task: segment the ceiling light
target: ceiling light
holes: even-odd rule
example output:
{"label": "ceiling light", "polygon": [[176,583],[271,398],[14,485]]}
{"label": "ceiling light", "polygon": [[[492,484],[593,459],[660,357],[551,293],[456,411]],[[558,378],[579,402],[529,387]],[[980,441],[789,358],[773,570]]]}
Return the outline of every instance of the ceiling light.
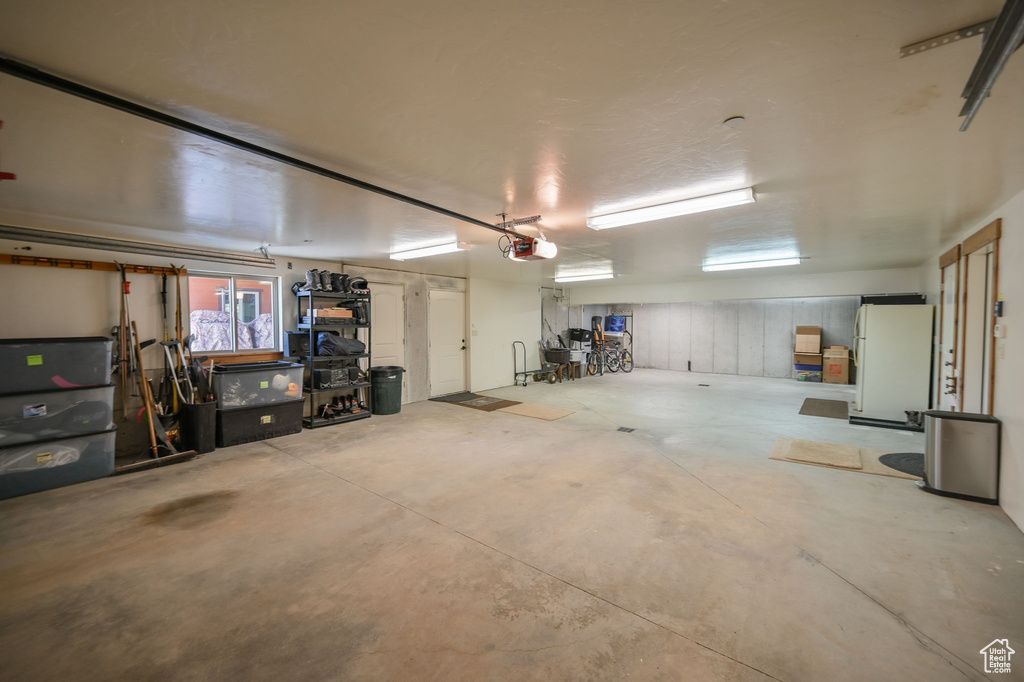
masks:
{"label": "ceiling light", "polygon": [[707,265],[702,266],[703,272],[759,268],[798,265],[801,263],[801,258],[800,257],[790,258],[767,260]]}
{"label": "ceiling light", "polygon": [[637,209],[588,218],[587,223],[588,227],[598,230],[639,223],[751,203],[755,201],[754,193],[752,188],[737,190]]}
{"label": "ceiling light", "polygon": [[614,278],[615,274],[608,273],[606,274],[598,274],[574,276],[556,277],[555,276],[554,281],[559,283],[570,282],[575,282],[606,279]]}
{"label": "ceiling light", "polygon": [[390,259],[401,261],[416,258],[450,253],[462,250],[470,250],[471,244],[463,242],[452,243],[400,252],[390,254]]}

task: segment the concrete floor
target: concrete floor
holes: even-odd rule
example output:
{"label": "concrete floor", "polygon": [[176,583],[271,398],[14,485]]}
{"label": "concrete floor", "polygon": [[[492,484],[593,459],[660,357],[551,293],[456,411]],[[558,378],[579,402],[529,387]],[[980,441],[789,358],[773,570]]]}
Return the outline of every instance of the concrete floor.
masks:
{"label": "concrete floor", "polygon": [[6,679],[259,680],[555,680],[983,680],[981,648],[996,637],[1024,645],[1024,537],[999,508],[927,495],[909,481],[768,460],[775,438],[787,436],[901,451],[922,451],[922,436],[797,415],[804,397],[849,398],[852,389],[770,379],[640,370],[552,386],[509,387],[488,394],[577,410],[556,423],[432,402],[405,405],[401,414],[225,449],[189,463],[0,502],[0,642]]}

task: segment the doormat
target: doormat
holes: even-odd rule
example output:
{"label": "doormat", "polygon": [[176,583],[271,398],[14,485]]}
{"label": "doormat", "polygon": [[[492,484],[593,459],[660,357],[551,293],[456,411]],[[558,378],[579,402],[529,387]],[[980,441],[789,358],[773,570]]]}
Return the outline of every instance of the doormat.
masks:
{"label": "doormat", "polygon": [[[888,453],[883,450],[876,450],[836,444],[784,438],[778,438],[770,455],[770,459],[802,464],[912,480],[918,480],[922,478],[887,466],[879,460]],[[856,450],[856,458],[852,454]]]}
{"label": "doormat", "polygon": [[456,403],[483,397],[471,392],[466,392],[461,392],[435,397],[428,399],[431,401]]}
{"label": "doormat", "polygon": [[832,418],[836,419],[847,420],[849,416],[849,404],[845,401],[810,398],[806,398],[798,414],[803,415]]}
{"label": "doormat", "polygon": [[484,396],[480,396],[470,400],[454,403],[456,405],[489,412],[504,408],[522,404],[518,401],[507,400]]}
{"label": "doormat", "polygon": [[540,419],[544,420],[553,421],[574,413],[575,411],[525,403],[522,403],[517,405],[500,408],[500,411],[512,414]]}
{"label": "doormat", "polygon": [[901,472],[923,479],[925,474],[924,459],[924,453],[891,453],[880,456],[879,461],[886,466]]}

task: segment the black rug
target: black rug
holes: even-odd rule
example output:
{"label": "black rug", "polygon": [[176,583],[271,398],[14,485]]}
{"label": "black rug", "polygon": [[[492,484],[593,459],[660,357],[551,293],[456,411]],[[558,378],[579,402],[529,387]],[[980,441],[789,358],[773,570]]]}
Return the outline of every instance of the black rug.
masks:
{"label": "black rug", "polygon": [[798,414],[804,415],[831,418],[847,420],[849,415],[849,405],[846,401],[821,399],[806,398]]}
{"label": "black rug", "polygon": [[879,457],[879,462],[888,467],[923,479],[925,474],[924,463],[924,454],[920,453],[889,453]]}
{"label": "black rug", "polygon": [[454,403],[467,401],[483,397],[471,392],[460,392],[447,395],[430,398],[431,401]]}

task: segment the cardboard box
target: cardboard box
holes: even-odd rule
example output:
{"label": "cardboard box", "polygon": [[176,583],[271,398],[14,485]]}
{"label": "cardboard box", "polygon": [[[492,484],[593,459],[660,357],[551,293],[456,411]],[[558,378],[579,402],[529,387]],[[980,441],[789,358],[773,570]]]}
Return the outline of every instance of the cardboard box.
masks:
{"label": "cardboard box", "polygon": [[821,354],[821,328],[816,326],[798,326],[796,329],[796,335],[795,352],[809,354]]}
{"label": "cardboard box", "polygon": [[823,356],[820,352],[815,354],[809,353],[794,353],[794,365],[817,365],[819,366],[823,364]]}
{"label": "cardboard box", "polygon": [[354,315],[353,310],[345,308],[319,308],[312,311],[314,319],[317,318],[352,318]]}
{"label": "cardboard box", "polygon": [[850,352],[848,348],[844,346],[830,346],[824,350],[823,379],[825,383],[836,384],[849,384],[850,357]]}

